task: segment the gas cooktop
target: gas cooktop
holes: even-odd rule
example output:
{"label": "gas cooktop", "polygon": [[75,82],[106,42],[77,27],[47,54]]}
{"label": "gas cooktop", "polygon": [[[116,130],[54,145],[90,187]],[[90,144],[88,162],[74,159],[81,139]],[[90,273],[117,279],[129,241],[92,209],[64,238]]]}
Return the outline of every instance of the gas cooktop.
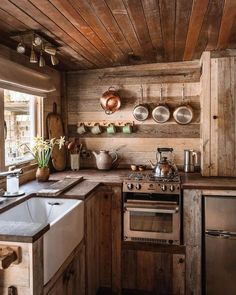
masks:
{"label": "gas cooktop", "polygon": [[156,177],[154,173],[152,172],[132,172],[124,179],[123,186],[123,192],[150,193],[165,193],[174,194],[179,193],[180,189],[181,178],[180,178],[179,174],[174,174],[173,176],[169,177]]}

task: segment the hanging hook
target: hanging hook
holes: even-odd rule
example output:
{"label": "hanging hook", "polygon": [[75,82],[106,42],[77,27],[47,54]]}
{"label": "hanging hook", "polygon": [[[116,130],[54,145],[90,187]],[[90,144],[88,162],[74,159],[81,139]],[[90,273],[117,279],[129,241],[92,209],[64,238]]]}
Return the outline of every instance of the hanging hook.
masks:
{"label": "hanging hook", "polygon": [[184,89],[185,87],[183,82],[182,87],[182,101],[184,101]]}

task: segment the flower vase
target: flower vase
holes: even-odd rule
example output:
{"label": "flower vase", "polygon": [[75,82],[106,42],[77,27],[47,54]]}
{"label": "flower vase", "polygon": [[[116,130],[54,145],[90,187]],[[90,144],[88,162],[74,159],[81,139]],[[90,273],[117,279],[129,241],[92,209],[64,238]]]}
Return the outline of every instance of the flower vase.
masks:
{"label": "flower vase", "polygon": [[49,168],[47,167],[38,167],[36,173],[36,178],[38,182],[44,182],[48,181],[49,177]]}

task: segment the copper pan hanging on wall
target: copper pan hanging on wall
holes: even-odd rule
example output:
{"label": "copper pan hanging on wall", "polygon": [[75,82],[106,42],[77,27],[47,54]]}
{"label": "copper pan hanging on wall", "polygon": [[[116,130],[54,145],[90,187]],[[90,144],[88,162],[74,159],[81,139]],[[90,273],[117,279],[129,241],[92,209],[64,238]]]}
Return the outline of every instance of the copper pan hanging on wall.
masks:
{"label": "copper pan hanging on wall", "polygon": [[106,114],[109,115],[113,114],[115,112],[119,109],[121,105],[121,101],[120,97],[114,87],[109,87],[108,91],[104,92],[101,97],[100,100],[101,107],[104,109]]}

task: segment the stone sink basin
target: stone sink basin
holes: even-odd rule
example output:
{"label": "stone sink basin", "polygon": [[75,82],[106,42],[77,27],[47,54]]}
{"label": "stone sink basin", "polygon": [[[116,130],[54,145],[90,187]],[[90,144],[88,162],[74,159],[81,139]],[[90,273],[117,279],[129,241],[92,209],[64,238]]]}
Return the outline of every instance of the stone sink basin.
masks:
{"label": "stone sink basin", "polygon": [[41,198],[33,197],[0,214],[0,220],[3,221],[20,222],[44,224],[50,224],[50,229],[43,235],[44,255],[43,259],[44,263],[44,285],[50,280],[60,267],[73,250],[80,242],[83,238],[84,234],[84,206],[83,202],[79,200],[69,199]]}

